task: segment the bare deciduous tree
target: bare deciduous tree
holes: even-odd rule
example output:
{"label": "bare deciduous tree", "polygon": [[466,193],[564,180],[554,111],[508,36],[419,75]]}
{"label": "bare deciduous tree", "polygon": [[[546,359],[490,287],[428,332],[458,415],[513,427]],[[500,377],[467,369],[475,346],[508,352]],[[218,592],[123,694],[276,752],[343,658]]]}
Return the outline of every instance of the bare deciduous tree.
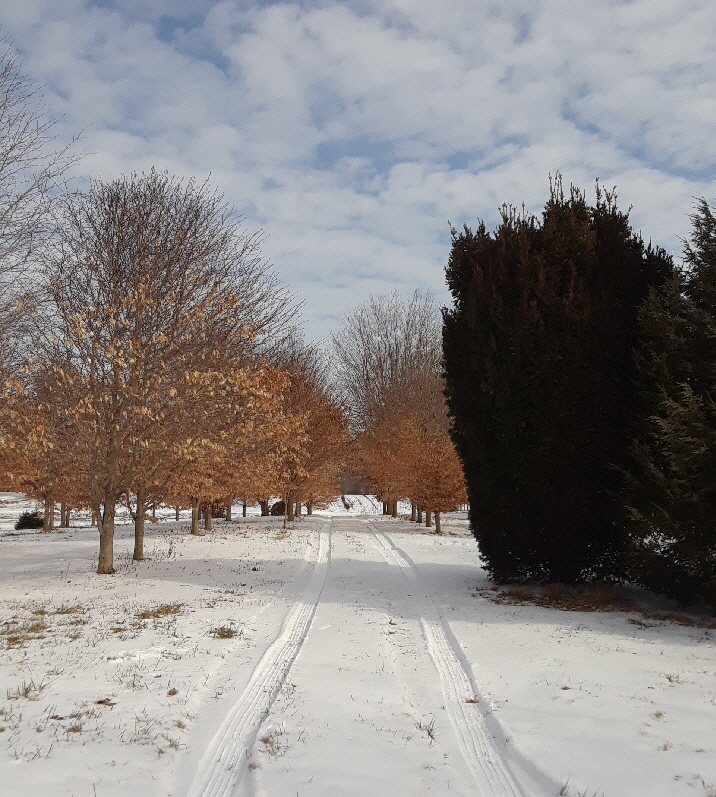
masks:
{"label": "bare deciduous tree", "polygon": [[17,324],[25,315],[28,306],[33,301],[26,278],[30,266],[42,253],[53,231],[53,209],[64,186],[63,178],[71,164],[80,156],[71,154],[72,144],[56,148],[54,131],[56,120],[47,114],[42,103],[42,93],[35,83],[23,72],[20,58],[6,38],[0,44],[4,48],[0,57],[0,366],[13,366],[20,351]]}

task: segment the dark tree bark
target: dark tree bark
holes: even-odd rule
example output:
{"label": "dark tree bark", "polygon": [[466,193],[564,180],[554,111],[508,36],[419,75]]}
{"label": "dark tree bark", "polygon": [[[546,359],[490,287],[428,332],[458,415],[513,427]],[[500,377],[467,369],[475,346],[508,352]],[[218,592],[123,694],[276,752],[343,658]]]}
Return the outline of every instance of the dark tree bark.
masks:
{"label": "dark tree bark", "polygon": [[111,574],[115,572],[113,564],[113,549],[116,503],[119,496],[114,495],[102,505],[96,504],[94,508],[97,518],[99,531],[100,543],[97,572],[99,574]]}
{"label": "dark tree bark", "polygon": [[199,528],[199,520],[200,510],[198,497],[191,497],[191,509],[192,513],[191,520],[191,534],[198,536],[202,536],[203,534]]}
{"label": "dark tree bark", "polygon": [[145,492],[143,487],[138,487],[136,491],[136,508],[134,526],[134,544],[133,561],[141,561],[144,559],[144,541],[146,508],[145,503]]}

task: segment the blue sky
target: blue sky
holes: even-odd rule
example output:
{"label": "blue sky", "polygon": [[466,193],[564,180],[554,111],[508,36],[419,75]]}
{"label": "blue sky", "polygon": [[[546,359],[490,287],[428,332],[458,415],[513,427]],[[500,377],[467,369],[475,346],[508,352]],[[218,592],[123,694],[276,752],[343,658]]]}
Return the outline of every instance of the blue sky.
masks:
{"label": "blue sky", "polygon": [[444,302],[443,269],[449,250],[449,223],[474,225],[478,216],[494,227],[502,202],[521,204],[538,213],[546,200],[550,171],[590,191],[595,178],[617,188],[622,208],[632,207],[632,222],[646,237],[678,254],[695,196],[716,202],[716,4],[711,0],[383,0],[272,2],[189,0],[0,0],[0,24],[22,55],[26,71],[44,85],[47,110],[62,117],[56,132],[66,141],[82,129],[85,155],[75,174],[106,178],[155,165],[181,175],[208,176],[246,218],[247,227],[267,232],[264,250],[283,280],[303,299],[307,337],[325,339],[345,311],[374,293],[430,289]]}

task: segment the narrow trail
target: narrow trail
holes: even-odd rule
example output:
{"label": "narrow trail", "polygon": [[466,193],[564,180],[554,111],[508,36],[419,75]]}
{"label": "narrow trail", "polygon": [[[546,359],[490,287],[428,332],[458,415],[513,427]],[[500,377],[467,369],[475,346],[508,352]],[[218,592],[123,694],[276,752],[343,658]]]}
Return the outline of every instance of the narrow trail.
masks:
{"label": "narrow trail", "polygon": [[309,583],[304,593],[287,615],[280,634],[266,651],[254,671],[243,693],[209,743],[199,763],[188,797],[228,797],[233,794],[247,771],[249,752],[252,748],[262,722],[268,713],[307,635],[329,570],[331,557],[331,528],[320,531],[317,561]]}
{"label": "narrow trail", "polygon": [[416,569],[386,533],[370,524],[374,540],[388,562],[400,569],[409,585],[412,596],[418,606],[421,625],[429,654],[438,673],[446,708],[463,756],[473,775],[481,797],[524,797],[524,793],[515,782],[505,764],[501,750],[489,730],[479,706],[478,692],[471,673],[462,660],[461,652],[455,648],[452,638],[446,631],[446,625]]}

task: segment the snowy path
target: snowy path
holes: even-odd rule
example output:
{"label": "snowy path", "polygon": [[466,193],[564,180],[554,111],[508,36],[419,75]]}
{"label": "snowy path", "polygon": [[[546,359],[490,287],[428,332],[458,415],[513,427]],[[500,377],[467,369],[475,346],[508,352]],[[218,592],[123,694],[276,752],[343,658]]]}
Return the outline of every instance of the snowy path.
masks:
{"label": "snowy path", "polygon": [[308,796],[385,794],[394,797],[443,792],[484,797],[525,797],[503,760],[504,743],[488,729],[471,673],[417,569],[378,524],[361,519],[333,519],[330,531],[320,530],[319,554],[307,589],[288,614],[280,634],[261,659],[242,694],[212,738],[198,764],[188,797],[263,797],[286,794]]}
{"label": "snowy path", "polygon": [[451,634],[446,633],[446,623],[438,611],[416,569],[386,533],[373,528],[374,538],[387,560],[401,569],[409,585],[419,610],[423,632],[429,654],[439,675],[445,705],[465,760],[473,773],[479,794],[485,797],[520,797],[522,793],[506,768],[499,746],[489,732],[483,715],[478,705],[480,701],[473,677]]}
{"label": "snowy path", "polygon": [[190,792],[190,797],[229,797],[245,774],[248,762],[247,751],[251,749],[261,722],[268,712],[307,634],[323,587],[330,562],[331,530],[321,530],[316,566],[305,593],[288,614],[280,634],[261,659],[253,673],[245,690],[210,743],[199,764]]}

